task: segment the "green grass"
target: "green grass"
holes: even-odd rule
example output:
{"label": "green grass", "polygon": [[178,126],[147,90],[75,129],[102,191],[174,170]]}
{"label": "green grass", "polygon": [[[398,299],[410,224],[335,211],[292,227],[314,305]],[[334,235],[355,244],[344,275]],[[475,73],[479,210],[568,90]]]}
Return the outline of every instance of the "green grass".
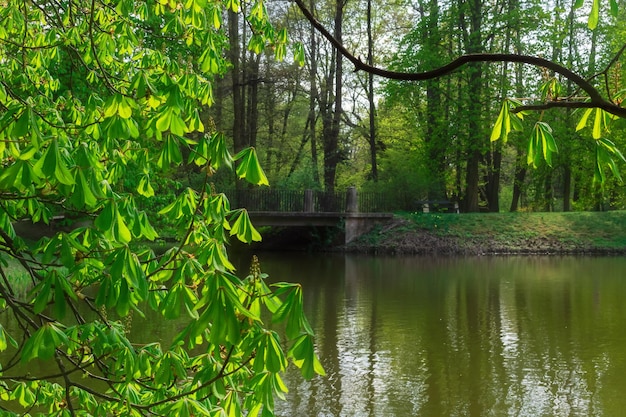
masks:
{"label": "green grass", "polygon": [[589,248],[610,249],[626,249],[626,211],[611,211],[605,212],[513,213],[477,213],[455,214],[401,214],[400,216],[410,221],[413,228],[430,231],[440,236],[446,236],[513,243],[539,239],[547,239],[560,242],[566,247],[571,246],[584,246]]}

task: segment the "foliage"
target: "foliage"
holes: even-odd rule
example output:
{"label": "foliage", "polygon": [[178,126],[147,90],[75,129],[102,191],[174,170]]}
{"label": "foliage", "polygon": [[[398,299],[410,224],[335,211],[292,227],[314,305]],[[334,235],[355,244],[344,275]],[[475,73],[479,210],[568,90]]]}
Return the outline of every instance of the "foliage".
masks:
{"label": "foliage", "polygon": [[501,139],[506,143],[508,139],[508,135],[512,130],[519,131],[523,130],[523,126],[521,122],[525,113],[521,112],[511,114],[511,110],[522,104],[518,101],[513,99],[508,99],[503,101],[502,107],[491,133],[490,139],[492,142]]}
{"label": "foliage", "polygon": [[[287,392],[280,376],[290,359],[307,378],[324,372],[315,355],[312,331],[302,312],[302,290],[298,285],[282,284],[269,288],[256,260],[248,278],[238,278],[225,248],[229,235],[246,242],[261,239],[244,209],[232,209],[227,198],[211,186],[212,175],[219,169],[234,169],[239,177],[259,186],[268,184],[253,147],[231,156],[225,136],[211,129],[200,108],[214,103],[213,84],[230,66],[224,56],[226,38],[221,24],[224,11],[240,12],[239,0],[220,3],[192,0],[181,3],[162,1],[25,2],[9,0],[0,11],[0,165],[0,315],[0,351],[6,350],[0,371],[0,409],[9,415],[8,403],[25,412],[46,415],[273,415],[275,397]],[[188,318],[173,343],[136,343],[125,331],[124,322],[131,314],[142,315],[151,308],[165,320]],[[255,51],[270,49],[281,59],[287,45],[286,31],[273,29],[263,2],[254,3],[248,21],[255,34],[248,46]],[[89,220],[28,245],[14,229],[15,222],[50,223],[54,216]],[[169,183],[159,179],[183,164],[195,164],[204,176],[198,188],[169,189],[171,198],[160,190]],[[142,206],[158,209],[159,223],[174,229],[178,242],[159,256],[140,243],[159,239],[160,231]],[[26,296],[15,290],[4,258],[20,262],[33,286]],[[24,365],[35,360],[50,361],[57,370],[21,372]],[[286,323],[285,342],[267,323]]]}
{"label": "foliage", "polygon": [[[588,19],[588,27],[593,30],[597,27],[599,21],[601,4],[601,0],[592,0],[592,4]],[[609,8],[612,15],[616,16],[618,12],[618,0],[609,0]],[[574,7],[578,8],[582,7],[585,2],[584,0],[576,0]]]}
{"label": "foliage", "polygon": [[[626,160],[614,142],[605,137],[610,131],[611,126],[618,117],[602,108],[591,106],[585,110],[583,106],[578,106],[574,102],[572,107],[584,109],[576,127],[576,132],[585,129],[589,123],[590,116],[593,114],[591,126],[591,135],[595,141],[594,181],[603,185],[606,181],[605,170],[609,170],[620,182],[622,181],[617,162],[626,162]],[[528,144],[527,163],[536,168],[542,158],[552,168],[552,155],[558,152],[555,138],[551,126],[543,121],[537,121],[534,126]],[[496,141],[501,138],[506,143],[508,133],[512,130],[522,131],[525,111],[519,111],[526,108],[519,100],[511,99],[505,99],[500,112],[491,133],[491,140]],[[623,91],[621,84],[620,63],[616,65],[622,50],[610,62],[604,70],[593,77],[604,76],[606,92],[611,102],[619,105],[622,100]],[[555,76],[549,78],[539,87],[540,99],[542,103],[547,103],[546,109],[553,103],[569,100],[574,96],[567,92],[565,87],[560,79]],[[595,30],[599,21],[601,0],[593,0],[588,20],[588,29]],[[618,18],[618,3],[614,0],[609,0],[609,12],[612,17]],[[582,8],[584,0],[579,0],[573,5],[574,9]],[[613,78],[610,87],[608,81],[609,77]],[[612,70],[612,77],[608,74]]]}
{"label": "foliage", "polygon": [[[550,4],[535,1],[500,4],[485,2],[454,4],[433,0],[419,2],[420,8],[415,11],[415,22],[399,43],[399,48],[388,66],[392,71],[355,64],[358,69],[386,77],[384,103],[401,104],[412,114],[414,134],[404,140],[425,150],[420,160],[431,176],[431,184],[437,184],[436,174],[446,172],[439,179],[446,198],[459,199],[462,209],[477,210],[481,207],[493,211],[500,211],[499,194],[503,188],[510,190],[513,211],[521,205],[539,207],[536,201],[562,198],[564,210],[569,210],[574,202],[591,197],[601,200],[611,174],[620,179],[619,169],[625,161],[620,152],[624,112],[622,107],[624,68],[623,8],[617,8],[617,2],[605,0]],[[384,167],[388,156],[384,150],[380,156],[380,165]],[[380,111],[380,126],[390,116]],[[592,171],[597,185],[589,186]],[[491,134],[482,130],[491,127]],[[603,24],[595,27],[600,18]]]}
{"label": "foliage", "polygon": [[[617,117],[600,108],[589,108],[584,111],[576,127],[576,132],[587,127],[590,116],[594,114],[592,125],[592,135],[596,145],[596,158],[594,174],[594,180],[600,183],[604,183],[606,179],[605,172],[606,167],[621,181],[621,176],[616,161],[626,162],[626,160],[617,146],[602,135],[609,132],[611,124]],[[527,163],[536,168],[542,159],[550,166],[552,166],[552,154],[559,152],[551,127],[546,122],[538,121],[534,126],[528,144]],[[491,141],[502,139],[505,143],[512,129],[519,131],[523,130],[522,123],[524,112],[512,112],[511,109],[522,105],[515,100],[509,99],[504,101],[500,112],[491,133]]]}
{"label": "foliage", "polygon": [[385,149],[381,154],[379,169],[379,178],[378,183],[369,185],[373,192],[382,186],[388,194],[401,194],[411,193],[416,201],[426,199],[429,185],[432,181],[432,173],[427,170],[424,146],[414,139],[417,135],[413,127],[415,122],[407,109],[399,104],[393,105],[388,102],[379,108],[380,121],[378,129],[380,139],[385,142]]}

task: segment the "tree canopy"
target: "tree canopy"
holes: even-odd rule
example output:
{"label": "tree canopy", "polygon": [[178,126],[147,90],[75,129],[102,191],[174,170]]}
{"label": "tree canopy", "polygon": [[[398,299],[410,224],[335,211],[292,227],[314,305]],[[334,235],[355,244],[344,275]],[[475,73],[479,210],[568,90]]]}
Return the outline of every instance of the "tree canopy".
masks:
{"label": "tree canopy", "polygon": [[[623,145],[624,110],[622,106],[624,69],[623,9],[619,9],[616,2],[508,1],[501,2],[417,0],[402,3],[412,20],[394,41],[379,33],[378,54],[388,57],[375,65],[361,58],[363,50],[339,41],[329,28],[334,28],[319,18],[322,12],[305,2],[296,2],[306,17],[354,68],[356,73],[372,73],[379,76],[383,96],[378,104],[380,133],[374,127],[364,134],[363,142],[375,135],[379,142],[380,186],[395,190],[401,198],[409,181],[412,192],[424,200],[452,199],[458,201],[463,211],[501,211],[499,196],[512,194],[511,210],[522,208],[529,210],[624,208],[619,167],[625,161],[620,149]],[[415,165],[405,163],[408,148],[420,154]]]}
{"label": "tree canopy", "polygon": [[[517,63],[542,68],[554,75],[543,85],[535,103],[526,104],[518,100],[505,100],[492,132],[491,141],[502,139],[505,143],[511,130],[522,130],[524,115],[531,111],[543,111],[554,108],[587,109],[578,122],[577,131],[585,127],[592,112],[595,108],[595,117],[593,121],[593,138],[597,141],[599,152],[597,159],[595,176],[599,181],[604,181],[603,167],[607,166],[621,180],[616,160],[626,161],[624,157],[614,143],[602,137],[602,132],[614,118],[626,118],[626,110],[622,105],[625,90],[611,82],[612,72],[619,71],[621,67],[618,62],[626,50],[626,44],[622,45],[602,70],[587,78],[553,60],[538,56],[515,53],[499,53],[477,52],[463,54],[435,68],[419,72],[396,71],[373,66],[351,52],[315,18],[314,14],[302,0],[294,0],[298,7],[315,28],[348,60],[354,65],[354,70],[376,75],[389,80],[414,81],[425,81],[444,77],[466,66],[477,63]],[[528,162],[535,165],[541,157],[551,166],[551,156],[557,149],[550,127],[546,122],[539,121],[534,126],[528,148]],[[601,5],[601,0],[593,0],[589,14],[588,27],[593,30],[597,27]],[[619,11],[617,1],[609,0],[610,15],[617,17]],[[574,92],[566,96],[563,83],[573,83],[576,87]],[[574,10],[584,6],[584,0],[579,0],[573,6]]]}
{"label": "tree canopy", "polygon": [[[273,415],[275,397],[287,391],[280,376],[291,360],[307,378],[324,372],[314,352],[313,333],[303,314],[302,288],[295,284],[276,284],[270,289],[256,259],[249,274],[237,275],[225,249],[230,235],[244,242],[261,240],[245,209],[232,207],[226,196],[214,188],[211,178],[217,170],[234,169],[238,178],[255,185],[268,185],[254,148],[248,147],[232,155],[224,135],[214,129],[204,110],[214,104],[213,84],[230,69],[225,50],[228,40],[222,22],[225,12],[239,13],[242,6],[238,0],[223,2],[191,1],[54,1],[32,2],[8,0],[0,11],[0,323],[0,396],[2,413],[56,415]],[[263,1],[249,5],[246,24],[254,31],[248,47],[257,52],[270,48],[278,60],[287,55],[287,33],[272,26]],[[187,319],[174,339],[135,343],[129,332],[133,315],[136,323],[149,312],[150,320]],[[204,177],[196,188],[187,188],[165,202],[160,194],[172,169],[184,162]],[[29,222],[44,230],[51,224],[66,225],[43,239],[28,242],[16,229]],[[154,220],[169,230],[167,237],[176,240],[159,254],[148,244],[163,237]],[[56,369],[31,370],[36,361],[51,361]]]}

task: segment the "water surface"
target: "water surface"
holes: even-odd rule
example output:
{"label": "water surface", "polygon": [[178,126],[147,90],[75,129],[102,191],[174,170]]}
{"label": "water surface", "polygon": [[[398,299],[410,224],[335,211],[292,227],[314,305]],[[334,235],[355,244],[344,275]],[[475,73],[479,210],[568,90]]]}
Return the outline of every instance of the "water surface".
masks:
{"label": "water surface", "polygon": [[626,416],[626,300],[626,258],[522,257],[439,258],[433,257],[387,257],[269,254],[260,256],[263,269],[273,277],[302,283],[305,290],[307,314],[318,336],[318,350],[328,377],[303,382],[295,371],[286,377],[291,392],[278,407],[282,416]]}
{"label": "water surface", "polygon": [[[270,280],[300,282],[305,290],[305,308],[311,324],[317,334],[317,349],[328,376],[304,381],[293,366],[284,378],[290,390],[285,400],[277,404],[278,416],[380,417],[439,416],[517,416],[521,417],[582,416],[625,416],[626,410],[626,258],[526,257],[476,257],[466,258],[349,256],[324,254],[271,253],[259,255],[262,270],[270,274]],[[184,321],[142,320],[136,317],[132,326],[135,339],[148,342],[157,339],[167,342],[185,325]],[[245,276],[249,263],[247,256],[239,261],[239,274]],[[52,363],[29,363],[45,373]],[[6,363],[11,354],[4,352],[0,357],[0,363]],[[17,331],[15,323],[3,323],[10,331]]]}

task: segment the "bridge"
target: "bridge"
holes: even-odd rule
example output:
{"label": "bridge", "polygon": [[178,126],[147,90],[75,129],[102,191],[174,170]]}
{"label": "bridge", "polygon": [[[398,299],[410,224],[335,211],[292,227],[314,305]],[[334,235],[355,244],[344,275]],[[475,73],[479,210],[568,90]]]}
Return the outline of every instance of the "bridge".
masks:
{"label": "bridge", "polygon": [[[373,192],[357,192],[356,187],[350,187],[344,192],[328,192],[308,190],[246,189],[226,192],[232,207],[245,207],[255,225],[262,226],[334,226],[343,225],[345,229],[345,243],[348,243],[380,224],[388,223],[393,217],[392,211],[407,210],[407,205],[394,199],[387,198],[384,194]],[[435,202],[415,201],[410,203],[412,207],[428,213],[433,206],[439,210],[458,211],[458,205],[448,202]]]}
{"label": "bridge", "polygon": [[386,207],[383,200],[375,197],[375,193],[364,193],[359,196],[355,187],[349,187],[345,193],[339,192],[330,193],[320,191],[306,190],[249,189],[226,192],[232,207],[245,207],[255,225],[262,226],[325,226],[330,227],[342,225],[345,227],[345,243],[349,243],[361,235],[369,231],[378,224],[385,223],[392,219],[393,215],[390,211],[385,212]]}
{"label": "bridge", "polygon": [[[344,192],[329,193],[321,191],[307,190],[249,189],[225,191],[232,207],[245,207],[256,226],[321,226],[330,227],[343,226],[345,231],[345,243],[351,242],[377,225],[389,222],[393,217],[393,211],[452,212],[458,212],[458,204],[448,201],[436,201],[414,200],[411,194],[393,196],[377,192],[357,192],[356,187],[350,187]],[[26,221],[12,223],[20,236],[35,240],[45,236],[51,236],[63,227],[53,223],[44,227],[39,223],[34,224]],[[63,214],[54,218],[57,222],[66,218]],[[70,229],[75,226],[66,226]]]}

